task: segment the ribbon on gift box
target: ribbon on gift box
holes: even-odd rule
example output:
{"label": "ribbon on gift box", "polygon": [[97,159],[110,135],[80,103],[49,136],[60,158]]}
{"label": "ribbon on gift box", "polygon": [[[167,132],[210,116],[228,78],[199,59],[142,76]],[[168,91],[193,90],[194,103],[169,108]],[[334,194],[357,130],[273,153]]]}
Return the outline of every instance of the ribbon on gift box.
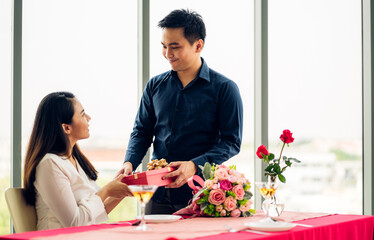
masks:
{"label": "ribbon on gift box", "polygon": [[[204,181],[200,176],[196,175],[195,175],[191,177],[190,177],[187,182],[189,187],[194,191],[194,195],[195,194],[204,186]],[[198,183],[200,186],[194,184],[194,181]]]}

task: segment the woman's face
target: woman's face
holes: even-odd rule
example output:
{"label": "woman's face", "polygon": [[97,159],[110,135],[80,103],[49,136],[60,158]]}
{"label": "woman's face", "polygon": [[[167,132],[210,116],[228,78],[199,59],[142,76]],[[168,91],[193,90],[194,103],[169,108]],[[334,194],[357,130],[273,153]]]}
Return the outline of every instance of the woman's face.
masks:
{"label": "woman's face", "polygon": [[90,136],[89,131],[89,122],[92,118],[87,114],[86,114],[80,102],[75,98],[73,102],[74,106],[74,114],[72,119],[72,123],[68,125],[70,125],[71,129],[69,136],[71,140],[75,141],[88,138]]}

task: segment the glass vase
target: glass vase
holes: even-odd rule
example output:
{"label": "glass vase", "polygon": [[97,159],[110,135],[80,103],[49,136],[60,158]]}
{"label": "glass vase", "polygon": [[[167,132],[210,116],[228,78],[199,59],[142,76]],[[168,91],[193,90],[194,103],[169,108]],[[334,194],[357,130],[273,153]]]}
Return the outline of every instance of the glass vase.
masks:
{"label": "glass vase", "polygon": [[[284,209],[284,203],[279,196],[277,192],[280,192],[278,191],[277,191],[269,198],[264,201],[262,205],[262,208],[265,214],[268,214],[269,217],[279,217],[283,211]],[[277,177],[271,176],[268,177],[268,182],[275,182],[277,181]]]}

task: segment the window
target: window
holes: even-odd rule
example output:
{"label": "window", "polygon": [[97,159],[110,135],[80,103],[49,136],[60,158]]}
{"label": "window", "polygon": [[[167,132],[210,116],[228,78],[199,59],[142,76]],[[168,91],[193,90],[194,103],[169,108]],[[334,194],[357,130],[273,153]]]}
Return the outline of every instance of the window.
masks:
{"label": "window", "polygon": [[284,129],[290,129],[294,134],[295,142],[285,149],[284,155],[300,159],[303,163],[294,165],[284,173],[288,183],[281,186],[278,192],[286,204],[287,211],[294,210],[362,214],[362,102],[361,43],[361,2],[343,1],[304,1],[288,0],[286,1],[269,1],[269,135],[270,151],[279,156],[281,146],[279,137]]}
{"label": "window", "polygon": [[1,84],[0,93],[0,111],[2,114],[0,121],[1,128],[0,129],[0,200],[0,235],[10,233],[9,218],[9,213],[4,196],[4,192],[10,185],[10,156],[11,148],[10,150],[11,108],[11,81],[12,51],[12,0],[6,0],[4,1],[0,1],[0,55],[0,80]]}
{"label": "window", "polygon": [[253,169],[253,131],[254,127],[253,112],[253,79],[254,75],[253,50],[253,2],[243,0],[232,2],[222,0],[216,1],[211,0],[207,1],[185,1],[163,0],[161,1],[150,1],[150,29],[151,33],[150,38],[150,50],[151,66],[150,73],[151,77],[170,70],[170,66],[162,55],[162,47],[160,43],[162,36],[162,30],[157,27],[159,21],[173,10],[183,8],[195,11],[202,16],[206,26],[207,38],[206,36],[204,49],[201,55],[206,61],[209,67],[223,74],[234,81],[239,87],[243,102],[244,112],[244,119],[243,138],[241,152],[224,164],[229,165],[235,164],[240,172],[245,173],[246,176],[252,183],[254,178]]}
{"label": "window", "polygon": [[[54,1],[42,0],[24,1],[23,40],[23,120],[22,124],[23,134],[23,146],[24,152],[27,145],[37,107],[43,97],[53,91],[72,91],[80,101],[91,118],[90,125],[90,138],[79,142],[83,151],[99,172],[99,185],[103,186],[115,176],[122,164],[137,108],[137,47],[137,31],[136,18],[137,1],[107,0],[84,1],[68,0]],[[110,216],[112,220],[124,220],[126,211],[117,208]]]}

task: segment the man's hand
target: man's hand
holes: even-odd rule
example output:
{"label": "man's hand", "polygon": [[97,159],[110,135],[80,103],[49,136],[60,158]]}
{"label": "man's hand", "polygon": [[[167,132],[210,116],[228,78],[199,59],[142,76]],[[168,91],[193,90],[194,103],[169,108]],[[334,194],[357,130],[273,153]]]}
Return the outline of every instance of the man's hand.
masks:
{"label": "man's hand", "polygon": [[117,177],[121,174],[123,174],[125,176],[131,175],[132,171],[133,171],[133,167],[131,163],[129,162],[125,162],[120,170],[117,174],[115,178]]}
{"label": "man's hand", "polygon": [[197,169],[196,165],[191,161],[180,161],[176,162],[171,162],[168,166],[177,168],[178,169],[164,176],[163,179],[169,178],[176,177],[176,178],[173,183],[170,184],[165,187],[168,188],[178,188],[185,184],[189,178],[193,176],[196,173]]}

